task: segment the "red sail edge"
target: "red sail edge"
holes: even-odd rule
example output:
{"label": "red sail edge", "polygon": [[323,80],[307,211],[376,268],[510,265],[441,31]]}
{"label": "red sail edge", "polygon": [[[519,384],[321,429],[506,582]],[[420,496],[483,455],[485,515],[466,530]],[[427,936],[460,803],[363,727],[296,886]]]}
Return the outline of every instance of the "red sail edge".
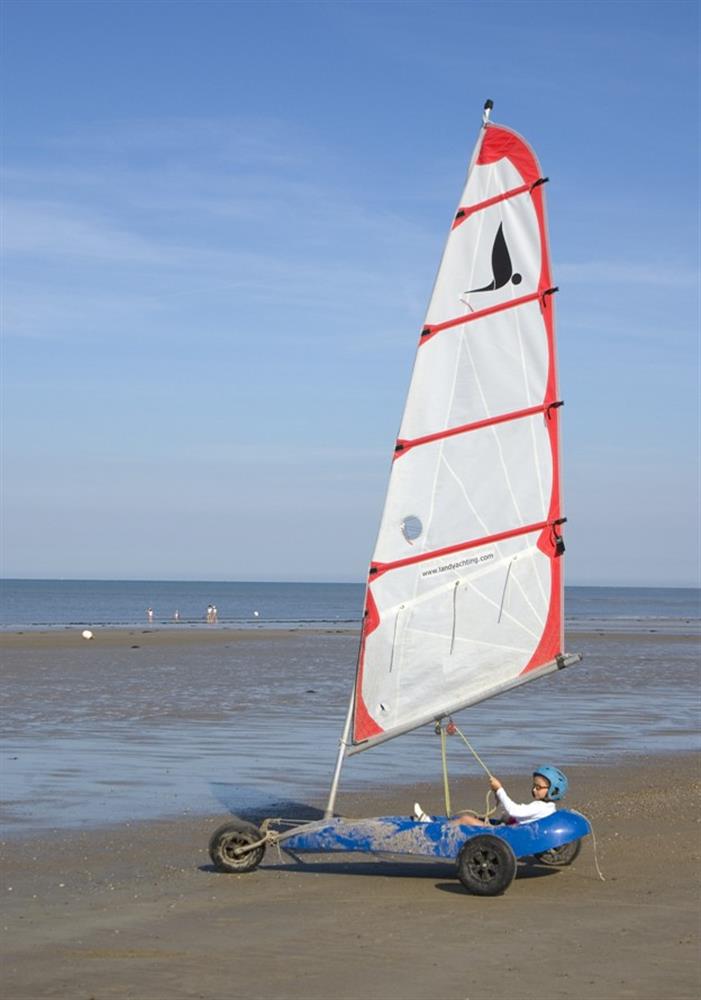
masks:
{"label": "red sail edge", "polygon": [[[551,661],[563,651],[563,613],[561,560],[556,551],[551,528],[545,528],[539,539],[538,546],[549,558],[551,574],[551,596],[549,610],[540,642],[522,673],[526,674]],[[525,183],[532,184],[542,176],[536,156],[526,141],[518,134],[501,126],[488,126],[476,163],[484,166],[506,157],[522,176]],[[548,520],[552,522],[560,518],[561,502],[559,446],[559,423],[557,411],[552,411],[549,429],[553,466],[553,485]],[[541,186],[530,191],[538,221],[541,243],[541,273],[539,285],[541,292],[552,285],[544,202]],[[546,398],[557,398],[554,322],[552,297],[543,312],[548,346],[549,364]]]}
{"label": "red sail edge", "polygon": [[366,605],[358,663],[354,707],[354,717],[352,741],[358,743],[385,732],[369,713],[362,694],[362,686],[366,638],[379,626],[379,613],[368,583]]}

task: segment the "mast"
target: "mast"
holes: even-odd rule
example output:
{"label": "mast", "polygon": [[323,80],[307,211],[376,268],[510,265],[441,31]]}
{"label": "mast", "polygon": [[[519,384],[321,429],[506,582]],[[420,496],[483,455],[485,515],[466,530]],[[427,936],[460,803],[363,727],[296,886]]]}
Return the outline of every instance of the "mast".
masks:
{"label": "mast", "polygon": [[354,691],[349,703],[340,743],[328,798],[324,816],[325,819],[331,819],[334,814],[335,804],[343,762],[344,761],[349,740],[353,716],[354,700]]}

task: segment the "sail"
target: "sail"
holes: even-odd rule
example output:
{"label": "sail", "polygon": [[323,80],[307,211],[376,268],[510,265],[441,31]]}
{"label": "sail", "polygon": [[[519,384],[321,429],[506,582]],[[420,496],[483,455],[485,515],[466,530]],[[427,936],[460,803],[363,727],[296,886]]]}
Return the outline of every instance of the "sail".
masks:
{"label": "sail", "polygon": [[350,754],[485,699],[563,664],[562,531],[558,420],[559,410],[554,333],[554,300],[546,225],[543,178],[535,154],[519,134],[487,121],[481,130],[457,212],[454,217],[419,340],[415,364],[394,456],[386,501],[370,569],[354,698]]}

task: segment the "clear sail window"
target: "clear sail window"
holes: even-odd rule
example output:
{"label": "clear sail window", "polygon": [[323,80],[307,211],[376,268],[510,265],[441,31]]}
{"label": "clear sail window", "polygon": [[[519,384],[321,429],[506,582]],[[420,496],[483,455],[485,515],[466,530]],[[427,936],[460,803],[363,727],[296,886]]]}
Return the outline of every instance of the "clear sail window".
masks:
{"label": "clear sail window", "polygon": [[423,530],[423,526],[421,521],[416,515],[409,515],[401,522],[401,529],[406,541],[412,544],[421,534]]}

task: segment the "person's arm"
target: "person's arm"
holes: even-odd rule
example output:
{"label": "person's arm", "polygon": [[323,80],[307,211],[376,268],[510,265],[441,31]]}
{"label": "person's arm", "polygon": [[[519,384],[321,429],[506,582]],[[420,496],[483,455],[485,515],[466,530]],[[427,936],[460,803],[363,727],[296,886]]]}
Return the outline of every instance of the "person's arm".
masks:
{"label": "person's arm", "polygon": [[500,785],[496,792],[497,799],[508,815],[512,818],[520,821],[536,819],[542,815],[543,811],[543,803],[535,801],[531,803],[518,804],[509,797],[503,787]]}

